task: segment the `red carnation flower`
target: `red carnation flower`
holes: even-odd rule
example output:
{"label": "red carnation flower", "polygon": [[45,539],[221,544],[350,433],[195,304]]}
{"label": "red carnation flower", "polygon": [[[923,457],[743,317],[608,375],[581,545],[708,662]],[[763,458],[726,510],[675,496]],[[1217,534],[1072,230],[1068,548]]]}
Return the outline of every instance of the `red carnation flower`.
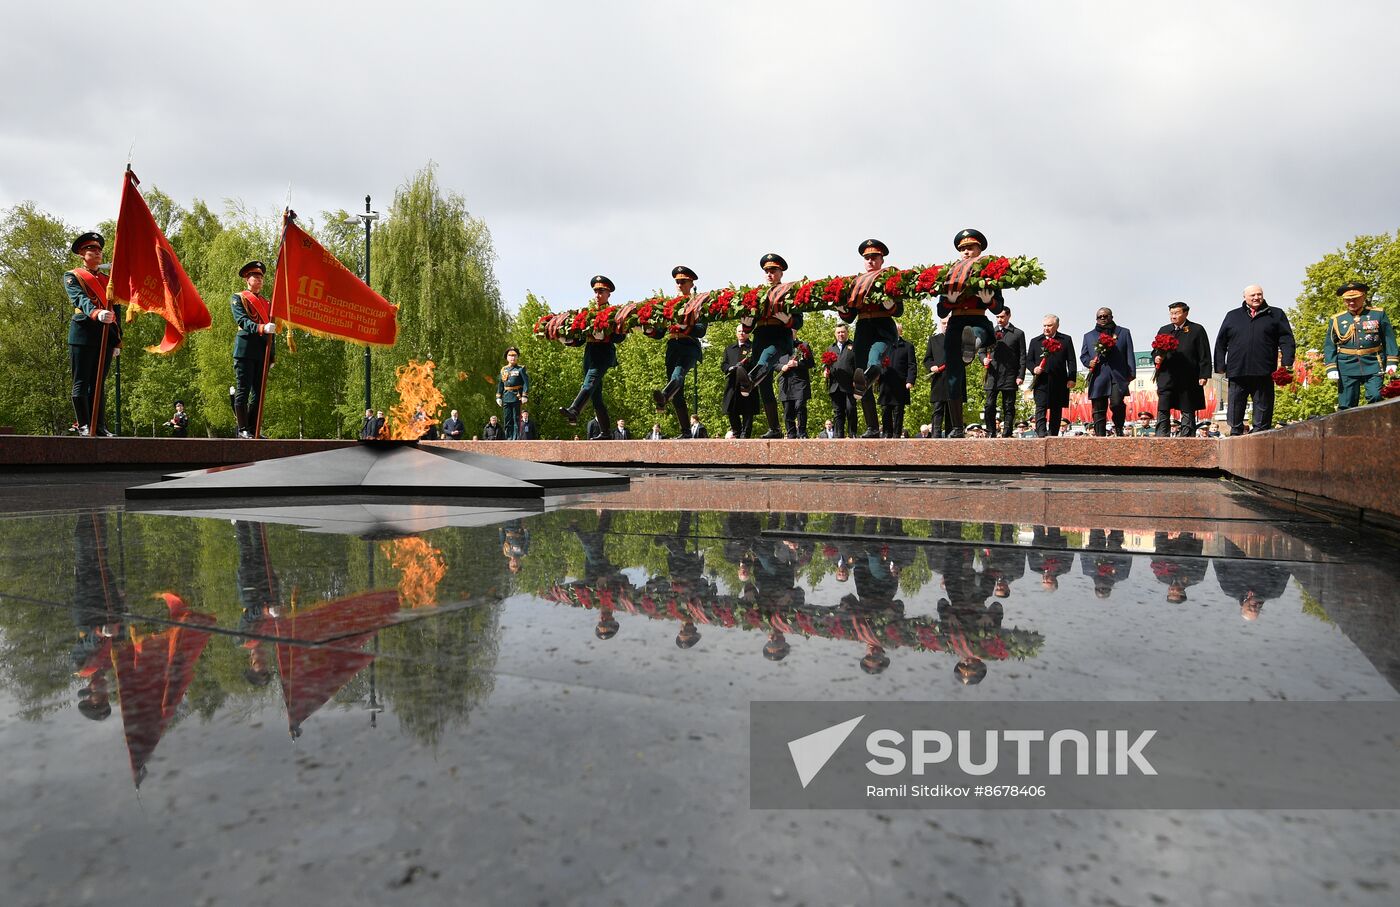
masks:
{"label": "red carnation flower", "polygon": [[890,276],[886,278],[884,285],[884,292],[891,297],[896,297],[900,295],[900,284],[905,273],[896,268]]}
{"label": "red carnation flower", "polygon": [[829,367],[835,363],[838,357],[835,351],[827,350],[822,353],[822,361],[824,365]]}
{"label": "red carnation flower", "polygon": [[804,307],[810,303],[810,299],[816,285],[814,282],[806,282],[798,290],[795,296],[795,305],[798,307]]}
{"label": "red carnation flower", "polygon": [[891,359],[889,355],[885,355],[881,357],[880,363],[883,368],[887,369],[891,367]]}
{"label": "red carnation flower", "polygon": [[734,616],[732,610],[727,608],[717,608],[715,612],[723,627],[735,627],[735,622]]}
{"label": "red carnation flower", "polygon": [[994,281],[999,280],[1008,272],[1010,264],[1006,257],[1000,257],[988,263],[984,266],[980,274],[981,278]]}
{"label": "red carnation flower", "polygon": [[999,637],[991,637],[985,641],[983,647],[986,653],[992,658],[1002,660],[1009,658],[1009,653],[1003,640]]}
{"label": "red carnation flower", "polygon": [[837,303],[845,286],[845,278],[837,277],[829,281],[823,289],[822,300],[827,303]]}
{"label": "red carnation flower", "polygon": [[589,315],[588,310],[581,310],[574,314],[571,324],[571,328],[576,331],[584,330],[587,326]]}
{"label": "red carnation flower", "polygon": [[933,291],[936,285],[943,266],[939,265],[935,265],[925,269],[919,273],[915,286],[915,292],[921,294],[927,294]]}
{"label": "red carnation flower", "polygon": [[1400,378],[1389,382],[1382,386],[1381,391],[1382,398],[1387,399],[1391,399],[1400,396]]}
{"label": "red carnation flower", "polygon": [[1053,337],[1047,337],[1042,342],[1042,350],[1046,353],[1053,354],[1061,351],[1062,347],[1062,343],[1057,339]]}
{"label": "red carnation flower", "polygon": [[1116,347],[1116,338],[1111,334],[1104,332],[1099,334],[1096,347],[1105,351]]}
{"label": "red carnation flower", "polygon": [[683,297],[679,297],[669,300],[664,304],[662,313],[665,320],[669,321],[673,319],[676,307]]}
{"label": "red carnation flower", "polygon": [[[760,288],[750,288],[743,296],[741,300],[741,305],[745,308],[751,311],[755,311],[758,306],[758,299]],[[731,299],[734,294],[732,290],[725,290]]]}
{"label": "red carnation flower", "polygon": [[614,311],[614,307],[608,306],[598,311],[595,316],[593,322],[594,329],[601,331],[610,329],[612,316]]}
{"label": "red carnation flower", "polygon": [[650,320],[654,311],[654,305],[650,300],[642,305],[637,310],[637,317],[639,322],[646,322]]}
{"label": "red carnation flower", "polygon": [[1281,387],[1293,383],[1293,374],[1289,369],[1280,367],[1271,374],[1272,379],[1275,384]]}
{"label": "red carnation flower", "polygon": [[811,636],[816,634],[816,629],[807,614],[799,611],[794,617],[799,629],[804,635]]}
{"label": "red carnation flower", "polygon": [[940,651],[942,648],[937,632],[932,628],[928,626],[919,626],[916,631],[916,635],[920,644],[930,651]]}

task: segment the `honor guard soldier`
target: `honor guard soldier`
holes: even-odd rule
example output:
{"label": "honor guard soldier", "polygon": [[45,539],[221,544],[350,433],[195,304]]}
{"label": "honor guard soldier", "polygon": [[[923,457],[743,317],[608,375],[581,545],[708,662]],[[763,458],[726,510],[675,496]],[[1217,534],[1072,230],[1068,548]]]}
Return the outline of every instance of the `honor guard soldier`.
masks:
{"label": "honor guard soldier", "polygon": [[876,277],[884,268],[889,249],[881,240],[871,238],[858,245],[858,252],[866,262],[866,272],[856,279],[853,296],[857,300],[855,306],[837,312],[843,321],[856,323],[854,341],[856,368],[852,375],[852,395],[860,402],[867,429],[861,438],[880,438],[880,424],[873,393],[868,392],[883,373],[882,361],[889,347],[898,341],[898,334],[894,319],[903,315],[903,302],[896,300],[891,308],[878,305],[861,305],[858,300],[865,296],[873,286]]}
{"label": "honor guard soldier", "polygon": [[[691,327],[668,333],[666,342],[664,365],[668,380],[663,389],[652,391],[653,400],[658,412],[664,411],[668,403],[672,404],[677,418],[678,438],[686,438],[690,422],[688,409],[684,395],[684,380],[687,373],[698,366],[702,359],[703,350],[699,339],[706,335],[707,325],[697,320]],[[680,295],[689,302],[695,291],[695,283],[698,279],[697,274],[688,266],[680,265],[673,268],[671,275],[676,284]]]}
{"label": "honor guard soldier", "polygon": [[1339,380],[1339,410],[1359,406],[1361,388],[1364,384],[1368,404],[1379,400],[1383,374],[1393,374],[1397,366],[1397,343],[1395,330],[1383,308],[1367,306],[1368,284],[1351,280],[1337,289],[1346,306],[1345,310],[1332,316],[1325,342],[1324,357],[1326,364],[1336,366]]}
{"label": "honor guard soldier", "polygon": [[[588,336],[584,342],[585,349],[583,359],[583,382],[571,406],[560,408],[560,412],[571,425],[576,425],[581,408],[586,400],[591,400],[599,426],[607,426],[610,422],[603,394],[603,379],[606,371],[617,364],[616,344],[626,339],[626,333],[614,333],[611,329],[595,330],[590,323]],[[597,275],[589,282],[595,294],[589,305],[589,312],[593,313],[607,306],[611,294],[615,289],[615,283],[605,276]],[[606,439],[608,435],[606,430],[599,432],[598,439]],[[579,345],[579,341],[565,342],[569,345]]]}
{"label": "honor guard soldier", "polygon": [[[947,284],[953,288],[953,294],[941,296],[936,307],[937,316],[948,318],[948,329],[945,338],[945,355],[949,395],[952,400],[966,399],[966,366],[977,357],[979,349],[990,349],[994,342],[994,329],[986,313],[998,314],[1003,308],[1001,291],[979,291],[966,287],[966,281],[973,263],[985,254],[988,240],[981,231],[968,227],[954,236],[954,246],[963,259],[952,267]],[[950,410],[953,417],[953,427],[948,437],[963,437],[965,432],[961,408],[955,407]]]}
{"label": "honor guard soldier", "polygon": [[108,275],[99,272],[105,241],[101,234],[89,231],[78,236],[71,245],[71,251],[82,258],[82,265],[64,274],[64,285],[73,307],[68,334],[72,383],[71,398],[80,435],[88,436],[90,427],[94,435],[111,437],[104,420],[103,401],[106,374],[113,359],[120,355],[121,335],[121,307],[110,304],[107,299]]}
{"label": "honor guard soldier", "polygon": [[506,352],[506,364],[499,372],[496,390],[496,403],[503,408],[503,418],[506,440],[517,440],[520,421],[521,405],[528,402],[529,378],[526,369],[519,364],[519,349],[511,346]]}
{"label": "honor guard soldier", "polygon": [[235,381],[234,409],[240,438],[252,438],[259,430],[267,370],[274,360],[274,343],[276,328],[271,312],[271,303],[260,295],[264,281],[265,266],[261,261],[253,260],[241,267],[238,272],[248,288],[231,296],[231,312],[238,328],[233,349]]}
{"label": "honor guard soldier", "polygon": [[189,420],[183,401],[177,400],[175,403],[175,411],[171,418],[164,424],[171,428],[172,437],[187,437]]}
{"label": "honor guard soldier", "polygon": [[[783,438],[776,397],[773,390],[773,378],[781,358],[791,356],[794,349],[794,332],[802,327],[803,315],[799,312],[790,315],[786,313],[773,313],[765,315],[754,322],[752,337],[757,359],[751,371],[741,366],[736,372],[741,393],[746,396],[757,386],[770,430],[761,437],[767,439]],[[792,285],[783,283],[782,278],[789,265],[778,253],[767,253],[759,261],[769,287],[768,308],[790,290]]]}

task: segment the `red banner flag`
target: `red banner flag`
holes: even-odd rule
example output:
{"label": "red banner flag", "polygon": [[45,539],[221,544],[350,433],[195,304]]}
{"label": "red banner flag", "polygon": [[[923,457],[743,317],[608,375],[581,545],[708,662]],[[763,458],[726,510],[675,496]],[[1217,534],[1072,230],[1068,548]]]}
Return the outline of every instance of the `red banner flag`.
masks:
{"label": "red banner flag", "polygon": [[123,176],[123,188],[113,249],[108,297],[112,302],[127,305],[127,322],[143,311],[160,315],[166,322],[165,334],[160,343],[146,350],[164,355],[171,353],[183,343],[186,334],[210,327],[210,315],[198,292],[182,267],[169,242],[157,225],[144,199],[136,188],[140,182],[129,168]]}
{"label": "red banner flag", "polygon": [[285,219],[283,243],[279,255],[272,303],[274,319],[318,335],[334,337],[365,345],[392,346],[397,334],[397,308],[371,289],[295,223],[293,214]]}

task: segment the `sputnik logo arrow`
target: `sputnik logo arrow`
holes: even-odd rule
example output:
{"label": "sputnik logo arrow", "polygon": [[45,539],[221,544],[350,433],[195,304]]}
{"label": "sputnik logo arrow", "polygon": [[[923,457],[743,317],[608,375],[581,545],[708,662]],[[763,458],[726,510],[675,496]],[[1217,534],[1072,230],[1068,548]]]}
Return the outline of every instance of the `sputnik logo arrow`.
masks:
{"label": "sputnik logo arrow", "polygon": [[826,764],[866,715],[862,715],[788,742],[788,747],[802,786],[804,790]]}

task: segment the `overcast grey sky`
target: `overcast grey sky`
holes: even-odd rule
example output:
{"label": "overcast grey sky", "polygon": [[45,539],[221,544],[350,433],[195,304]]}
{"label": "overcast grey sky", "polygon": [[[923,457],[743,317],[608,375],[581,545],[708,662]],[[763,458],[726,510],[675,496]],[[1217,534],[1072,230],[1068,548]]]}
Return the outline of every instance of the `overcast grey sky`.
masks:
{"label": "overcast grey sky", "polygon": [[359,206],[368,192],[383,211],[397,186],[428,160],[492,230],[506,305],[515,309],[531,289],[560,309],[585,301],[589,276],[606,272],[629,300],[667,283],[677,262],[697,269],[701,288],[759,280],[758,257],[770,249],[786,256],[794,276],[856,272],[860,239],[881,237],[900,266],[953,259],[952,235],[965,225],[983,229],[995,252],[1040,256],[1049,282],[1011,295],[1017,323],[1033,333],[1043,312],[1058,311],[1074,335],[1091,328],[1093,308],[1108,303],[1141,337],[1165,321],[1165,303],[1183,298],[1212,330],[1248,283],[1262,283],[1272,303],[1292,305],[1306,265],[1356,235],[1400,228],[1398,6],[1393,3],[791,3],[265,2],[229,3],[22,4],[8,9],[0,51],[0,208],[27,199],[81,227],[116,215],[121,171],[134,140],[136,173],[183,203],[235,199],[272,214],[292,184],[292,205],[304,215]]}

